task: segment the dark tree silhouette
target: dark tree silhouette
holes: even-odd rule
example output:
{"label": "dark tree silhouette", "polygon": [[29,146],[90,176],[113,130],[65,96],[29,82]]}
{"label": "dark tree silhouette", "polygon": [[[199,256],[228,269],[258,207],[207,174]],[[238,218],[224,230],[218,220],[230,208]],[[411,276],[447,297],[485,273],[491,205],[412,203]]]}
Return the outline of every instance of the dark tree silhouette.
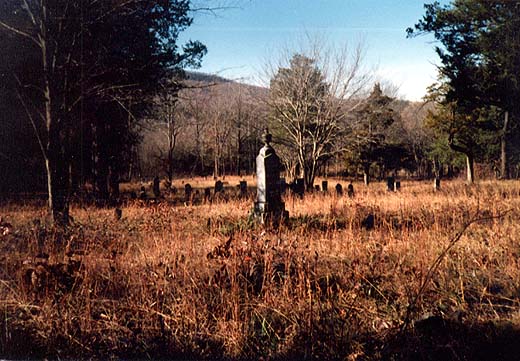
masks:
{"label": "dark tree silhouette", "polygon": [[[103,196],[107,193],[103,184],[109,183],[115,185],[118,171],[117,167],[107,167],[107,163],[117,164],[130,128],[127,120],[132,118],[131,114],[142,109],[143,95],[155,90],[159,80],[169,72],[176,71],[190,65],[197,65],[205,51],[204,46],[197,42],[189,42],[181,48],[177,43],[179,33],[191,24],[190,2],[186,0],[168,1],[164,0],[148,1],[137,0],[121,1],[22,0],[16,1],[1,0],[0,5],[0,30],[21,37],[27,43],[26,53],[37,58],[36,67],[23,70],[34,75],[31,79],[19,74],[9,74],[20,79],[20,99],[34,127],[45,163],[47,182],[49,208],[56,223],[66,224],[68,220],[71,173],[76,142],[89,133],[94,145],[91,151],[94,166],[97,170],[96,183]],[[113,144],[109,150],[106,146],[107,140]]]}

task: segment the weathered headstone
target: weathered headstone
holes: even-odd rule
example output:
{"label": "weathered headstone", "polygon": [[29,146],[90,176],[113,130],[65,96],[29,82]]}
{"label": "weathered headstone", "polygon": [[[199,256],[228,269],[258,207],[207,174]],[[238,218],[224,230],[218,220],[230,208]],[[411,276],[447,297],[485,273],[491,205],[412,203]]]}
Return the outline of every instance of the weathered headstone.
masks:
{"label": "weathered headstone", "polygon": [[240,193],[240,197],[245,198],[247,197],[247,181],[240,181],[239,185]]}
{"label": "weathered headstone", "polygon": [[375,218],[373,214],[371,213],[366,216],[366,218],[362,221],[361,226],[361,227],[367,229],[365,230],[370,230],[374,228],[375,222]]}
{"label": "weathered headstone", "polygon": [[323,182],[322,180],[322,191],[324,192],[328,192],[328,181],[324,180]]}
{"label": "weathered headstone", "polygon": [[303,178],[299,178],[295,180],[294,185],[294,192],[301,198],[303,198],[305,190],[305,185],[304,180]]}
{"label": "weathered headstone", "polygon": [[223,182],[219,180],[218,179],[215,183],[214,189],[214,193],[216,194],[224,191],[224,189]]}
{"label": "weathered headstone", "polygon": [[342,196],[343,194],[343,188],[341,184],[339,183],[337,183],[335,187],[336,192],[337,196]]}
{"label": "weathered headstone", "polygon": [[392,192],[394,191],[394,187],[395,179],[394,177],[387,177],[387,189],[388,191],[392,191]]}
{"label": "weathered headstone", "polygon": [[208,187],[204,189],[204,202],[209,202],[211,199],[211,189],[212,188]]}
{"label": "weathered headstone", "polygon": [[352,183],[349,183],[349,184],[347,188],[347,193],[349,198],[353,198],[354,196],[354,188]]}
{"label": "weathered headstone", "polygon": [[155,198],[159,198],[160,196],[160,180],[158,176],[155,176],[153,180],[153,191]]}
{"label": "weathered headstone", "polygon": [[282,167],[278,156],[270,144],[272,137],[267,128],[263,137],[264,145],[260,150],[256,160],[257,194],[257,199],[254,205],[254,214],[259,221],[263,223],[270,221],[276,224],[283,218],[288,217],[288,213],[285,209],[285,205],[282,201],[280,187],[280,172]]}
{"label": "weathered headstone", "polygon": [[401,186],[401,182],[399,181],[395,181],[394,184],[394,190],[395,192],[400,191]]}
{"label": "weathered headstone", "polygon": [[184,187],[185,188],[184,201],[186,204],[191,202],[191,198],[193,189],[191,185],[188,183],[186,183]]}

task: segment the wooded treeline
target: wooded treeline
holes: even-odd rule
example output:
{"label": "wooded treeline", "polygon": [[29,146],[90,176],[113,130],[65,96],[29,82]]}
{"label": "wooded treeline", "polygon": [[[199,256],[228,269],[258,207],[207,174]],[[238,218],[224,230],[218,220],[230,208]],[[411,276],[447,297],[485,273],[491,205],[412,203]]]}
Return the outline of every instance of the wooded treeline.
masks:
{"label": "wooded treeline", "polygon": [[[520,70],[520,4],[515,1],[458,0],[445,6],[436,1],[425,5],[425,14],[414,27],[407,30],[409,37],[431,32],[437,41],[435,45],[441,61],[438,81],[431,86],[423,103],[411,103],[396,99],[395,95],[381,88],[369,73],[363,70],[363,57],[359,48],[336,52],[313,44],[306,49],[290,49],[268,73],[270,85],[263,90],[227,82],[203,93],[214,103],[220,103],[216,112],[207,101],[202,101],[207,112],[205,124],[217,124],[214,119],[221,118],[212,133],[188,126],[195,118],[187,112],[180,113],[177,121],[186,125],[182,131],[184,141],[178,144],[179,165],[177,172],[185,173],[189,169],[182,165],[186,153],[199,155],[193,161],[203,173],[218,176],[222,173],[249,171],[255,153],[242,148],[242,135],[251,140],[259,138],[260,128],[268,125],[273,133],[289,179],[304,178],[307,187],[311,189],[316,174],[339,174],[354,177],[362,174],[367,184],[371,176],[382,178],[401,169],[418,178],[452,176],[465,169],[468,183],[474,182],[476,164],[480,176],[504,179],[520,176],[519,82]],[[180,110],[197,96],[201,100],[200,94],[192,93],[179,101]],[[241,117],[245,119],[258,118],[253,123],[256,127],[244,129]],[[253,112],[245,114],[243,103],[250,104],[245,108]],[[227,139],[227,145],[223,147],[219,139]],[[204,157],[200,155],[201,148],[206,150]],[[196,147],[188,145],[195,139]],[[242,165],[239,160],[250,159]],[[254,94],[244,98],[243,93]],[[207,141],[200,140],[205,133]],[[241,131],[233,132],[234,127]]]}
{"label": "wooded treeline", "polygon": [[263,88],[237,83],[218,77],[201,74],[189,73],[188,78],[184,83],[185,88],[174,99],[170,99],[171,104],[159,99],[149,117],[143,120],[141,133],[143,138],[139,148],[140,162],[137,177],[147,178],[157,175],[169,177],[175,175],[180,176],[209,175],[218,177],[231,174],[252,174],[255,170],[254,162],[260,146],[260,136],[265,126],[265,110],[264,101],[267,90]]}
{"label": "wooded treeline", "polygon": [[[135,0],[124,1],[12,0],[1,0],[0,5],[0,40],[3,49],[1,67],[3,82],[2,92],[3,106],[10,115],[3,124],[22,118],[26,128],[32,129],[40,153],[16,152],[23,159],[39,158],[44,168],[49,206],[55,222],[68,223],[69,198],[88,182],[92,184],[97,199],[107,199],[110,193],[117,198],[119,179],[131,162],[132,146],[137,142],[136,133],[133,129],[135,122],[148,106],[148,97],[155,92],[165,79],[182,76],[183,68],[198,65],[206,49],[201,43],[191,41],[182,45],[177,44],[178,34],[191,24],[190,2],[183,0],[172,1],[164,0],[151,1]],[[17,187],[30,177],[29,173],[19,178],[14,177],[5,187]],[[3,159],[8,164],[5,168],[17,173],[21,163],[13,163],[13,159]],[[9,148],[23,147],[24,142],[17,144],[6,142]],[[6,126],[6,135],[17,130]],[[167,84],[172,92],[176,91],[174,84]],[[6,149],[3,153],[9,158],[10,149]]]}
{"label": "wooded treeline", "polygon": [[14,192],[39,190],[47,193],[55,219],[67,219],[69,199],[75,194],[88,193],[100,201],[118,197],[118,182],[161,176],[173,181],[177,176],[200,175],[252,174],[263,131],[268,126],[274,137],[274,144],[284,163],[288,181],[301,177],[310,189],[317,175],[336,175],[363,178],[367,184],[372,177],[381,178],[398,172],[418,178],[453,176],[466,169],[469,183],[474,180],[474,165],[479,163],[483,176],[518,177],[520,167],[519,87],[520,67],[520,6],[514,1],[459,0],[443,7],[437,2],[425,5],[425,16],[407,33],[411,36],[432,32],[438,41],[437,51],[441,59],[438,82],[431,87],[425,102],[406,102],[364,67],[362,47],[329,50],[314,44],[305,49],[289,49],[267,72],[268,85],[261,87],[185,71],[199,66],[206,51],[204,45],[196,41],[178,44],[178,35],[192,23],[193,11],[189,0],[124,1],[0,0],[0,129],[3,141],[0,145],[0,165],[4,171],[0,181],[0,193],[8,196]]}
{"label": "wooded treeline", "polygon": [[441,5],[438,1],[425,5],[425,14],[414,27],[407,30],[410,37],[426,33],[432,33],[438,42],[436,51],[441,60],[438,81],[429,89],[429,99],[437,105],[435,111],[430,113],[428,117],[430,127],[437,130],[452,149],[464,155],[466,159],[467,177],[468,182],[474,182],[474,162],[492,163],[498,177],[505,179],[518,174],[520,123],[520,2],[516,1],[456,0],[453,4]]}

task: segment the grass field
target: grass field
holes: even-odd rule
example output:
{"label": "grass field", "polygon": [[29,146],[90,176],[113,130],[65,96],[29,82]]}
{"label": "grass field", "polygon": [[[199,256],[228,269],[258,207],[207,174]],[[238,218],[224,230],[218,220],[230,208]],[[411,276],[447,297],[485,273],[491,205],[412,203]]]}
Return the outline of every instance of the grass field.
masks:
{"label": "grass field", "polygon": [[[114,209],[74,204],[71,210],[74,220],[67,230],[58,230],[46,225],[44,204],[28,201],[3,204],[0,211],[4,226],[0,228],[0,358],[236,359],[443,360],[517,360],[520,354],[520,181],[482,182],[470,187],[459,181],[443,181],[441,192],[433,192],[432,183],[403,181],[400,193],[386,192],[384,184],[373,183],[367,188],[355,182],[355,198],[334,195],[335,180],[329,180],[329,193],[308,194],[302,199],[288,195],[284,199],[291,218],[275,230],[255,225],[248,218],[254,197],[243,199],[236,198],[238,178],[230,178],[225,195],[210,202],[202,202],[202,195],[196,195],[193,204],[182,202],[184,182],[189,182],[196,189],[209,186],[213,181],[196,179],[175,182],[178,194],[165,193],[161,200],[126,200],[121,207],[122,219],[115,218]],[[374,217],[373,229],[364,221],[371,213]],[[122,188],[127,192],[133,188],[129,185]]]}

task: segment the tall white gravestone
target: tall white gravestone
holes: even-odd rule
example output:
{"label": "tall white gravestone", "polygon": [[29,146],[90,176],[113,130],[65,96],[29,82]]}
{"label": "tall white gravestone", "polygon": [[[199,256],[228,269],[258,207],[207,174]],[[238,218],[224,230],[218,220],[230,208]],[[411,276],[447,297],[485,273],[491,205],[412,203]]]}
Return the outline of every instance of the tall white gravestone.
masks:
{"label": "tall white gravestone", "polygon": [[267,128],[263,137],[264,145],[260,150],[256,160],[257,190],[257,199],[254,206],[254,213],[256,218],[262,223],[270,221],[274,224],[288,217],[288,213],[285,209],[285,205],[281,197],[280,172],[282,168],[280,160],[275,151],[270,144],[272,137]]}

